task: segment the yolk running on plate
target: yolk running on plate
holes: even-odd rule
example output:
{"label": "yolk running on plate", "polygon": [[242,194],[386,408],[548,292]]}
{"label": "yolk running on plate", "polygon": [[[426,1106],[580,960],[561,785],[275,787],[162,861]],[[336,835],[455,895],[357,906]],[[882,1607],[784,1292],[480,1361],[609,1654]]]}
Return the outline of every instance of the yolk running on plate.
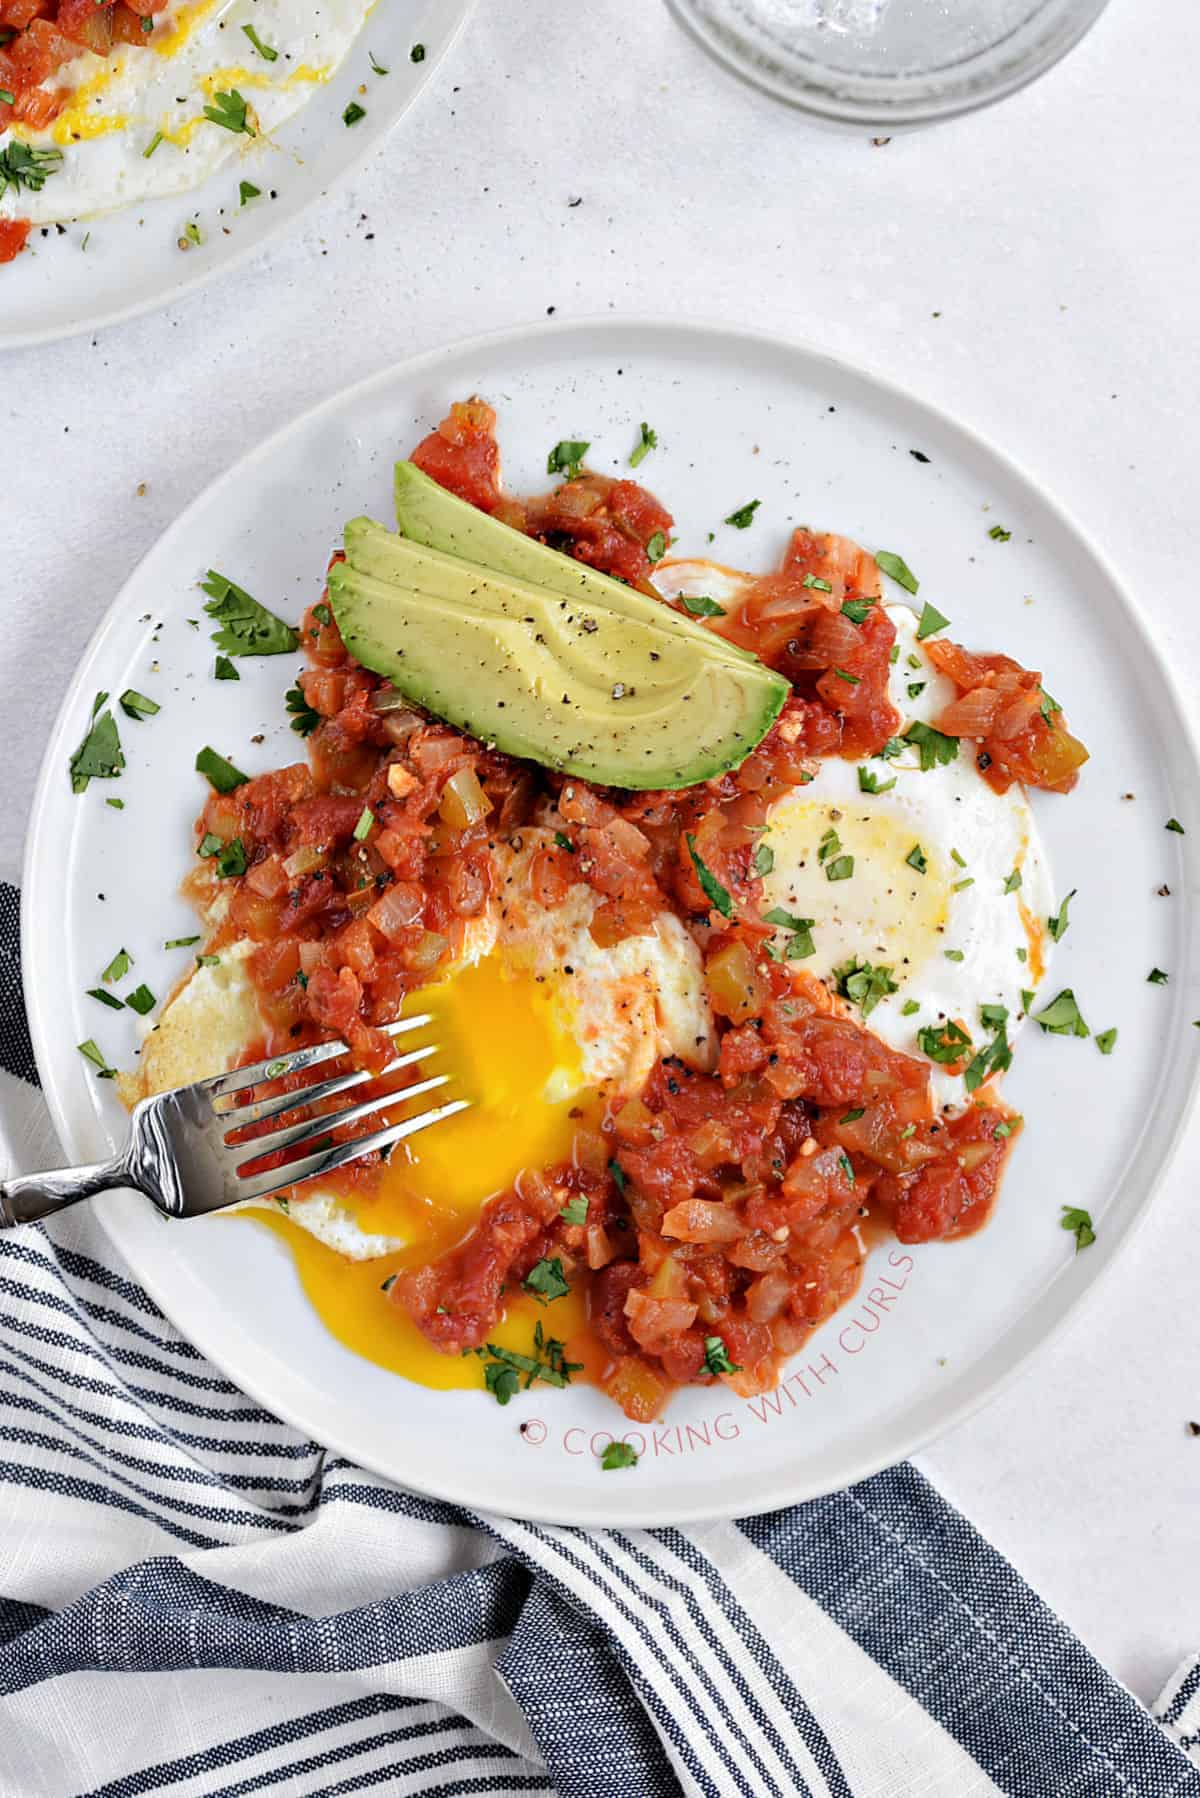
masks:
{"label": "yolk running on plate", "polygon": [[[362,1356],[430,1387],[445,1388],[480,1384],[477,1360],[443,1355],[431,1347],[402,1310],[381,1289],[389,1274],[406,1265],[421,1264],[450,1248],[470,1231],[485,1200],[512,1184],[521,1171],[568,1159],[581,1105],[587,1106],[578,1049],[559,1024],[550,985],[492,955],[411,996],[407,1009],[429,1013],[433,1021],[421,1038],[439,1046],[421,1072],[449,1074],[445,1095],[471,1099],[470,1109],[396,1146],[378,1184],[344,1190],[339,1200],[363,1233],[400,1239],[406,1248],[366,1260],[351,1261],[280,1213],[247,1213],[288,1241],[306,1294],[332,1334]],[[581,1301],[574,1294],[543,1307],[530,1295],[516,1294],[491,1339],[528,1353],[535,1322],[541,1321],[547,1334],[568,1341],[586,1334]],[[573,1343],[570,1359],[587,1359],[582,1340]],[[420,1102],[434,1105],[441,1095],[431,1094]]]}

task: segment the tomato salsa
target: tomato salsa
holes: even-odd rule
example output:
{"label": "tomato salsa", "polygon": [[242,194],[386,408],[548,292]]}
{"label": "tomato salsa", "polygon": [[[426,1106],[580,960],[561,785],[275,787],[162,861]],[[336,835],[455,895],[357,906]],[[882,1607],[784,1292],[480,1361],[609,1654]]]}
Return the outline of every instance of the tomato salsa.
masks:
{"label": "tomato salsa", "polygon": [[[632,1419],[653,1419],[677,1385],[723,1378],[743,1395],[772,1387],[781,1364],[857,1287],[870,1229],[912,1244],[968,1234],[988,1217],[1018,1124],[984,1080],[956,1116],[934,1107],[927,1064],[892,1048],[858,1022],[821,981],[769,953],[756,844],[771,807],[827,757],[878,754],[901,725],[887,693],[894,628],[883,608],[876,560],[847,540],[798,529],[778,570],[752,582],[715,627],[787,676],[793,691],[769,734],[736,770],[688,790],[634,793],[595,786],[497,753],[423,713],[348,656],[326,600],[311,605],[301,626],[308,665],[290,702],[308,739],[308,759],[210,797],[197,827],[206,855],[192,879],[202,897],[221,887],[230,899],[213,945],[246,938],[269,1052],[338,1034],[361,1066],[379,1071],[392,1053],[382,1029],[406,998],[454,960],[494,890],[493,848],[521,830],[541,843],[528,869],[533,901],[552,910],[578,882],[594,892],[590,934],[601,949],[650,930],[662,912],[674,913],[699,949],[719,1041],[710,1072],[660,1059],[642,1089],[580,1116],[568,1159],[532,1169],[488,1201],[467,1236],[431,1264],[402,1271],[389,1292],[435,1347],[453,1356],[485,1345],[510,1290],[549,1258],[585,1296],[606,1390]],[[424,471],[474,506],[649,593],[654,538],[669,539],[671,515],[639,484],[581,472],[548,494],[522,500],[503,492],[493,410],[477,399],[458,405],[412,454]],[[928,647],[959,693],[936,727],[976,741],[979,771],[1001,791],[1013,780],[1066,792],[1084,755],[1034,672],[942,641]],[[352,1178],[368,1183],[377,1172],[368,1162]]]}

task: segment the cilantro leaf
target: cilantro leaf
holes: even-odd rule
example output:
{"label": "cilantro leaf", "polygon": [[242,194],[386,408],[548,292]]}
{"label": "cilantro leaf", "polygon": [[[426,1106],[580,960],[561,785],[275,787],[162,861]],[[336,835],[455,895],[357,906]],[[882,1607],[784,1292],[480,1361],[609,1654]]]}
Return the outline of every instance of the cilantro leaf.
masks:
{"label": "cilantro leaf", "polygon": [[285,706],[288,712],[292,714],[291,729],[303,737],[310,735],[317,727],[321,720],[320,714],[308,704],[300,687],[295,685],[285,694]]}
{"label": "cilantro leaf", "polygon": [[550,476],[561,472],[569,481],[578,478],[582,470],[583,460],[590,446],[590,440],[560,440],[547,456],[547,472]]}
{"label": "cilantro leaf", "polygon": [[752,522],[755,514],[761,504],[761,500],[755,499],[734,510],[724,519],[724,523],[740,530],[748,528]]}
{"label": "cilantro leaf", "polygon": [[1057,914],[1048,917],[1047,926],[1052,939],[1056,942],[1060,941],[1069,927],[1068,910],[1069,903],[1076,893],[1076,889],[1072,889],[1064,898]]}
{"label": "cilantro leaf", "polygon": [[205,581],[200,583],[201,590],[211,596],[203,610],[221,626],[211,636],[218,649],[232,656],[271,655],[294,652],[298,642],[297,632],[264,607],[243,589],[217,571],[209,570]]}
{"label": "cilantro leaf", "polygon": [[711,907],[727,918],[734,916],[734,901],[728,890],[711,872],[697,851],[695,845],[695,836],[691,833],[685,833],[685,839],[701,890],[709,902]]}
{"label": "cilantro leaf", "polygon": [[929,603],[925,602],[917,625],[916,636],[918,641],[922,641],[946,628],[950,621]]}
{"label": "cilantro leaf", "polygon": [[92,778],[116,778],[125,766],[117,725],[109,709],[102,709],[108,695],[101,692],[94,701],[88,730],[79,746],[70,759],[69,768],[72,793],[83,794]]}
{"label": "cilantro leaf", "polygon": [[837,993],[859,1007],[864,1020],[884,997],[899,990],[892,976],[894,971],[890,966],[870,964],[855,958],[832,970]]}
{"label": "cilantro leaf", "polygon": [[601,1468],[605,1471],[620,1470],[626,1468],[636,1467],[638,1460],[637,1452],[627,1443],[614,1440],[605,1447],[601,1457]]}
{"label": "cilantro leaf", "polygon": [[1061,1228],[1075,1235],[1077,1253],[1095,1242],[1096,1235],[1089,1212],[1084,1208],[1062,1205]]}
{"label": "cilantro leaf", "polygon": [[238,90],[234,89],[227,92],[218,90],[213,94],[212,103],[203,109],[203,117],[235,134],[244,134],[250,137],[257,135],[254,125],[247,119],[248,104]]}
{"label": "cilantro leaf", "polygon": [[712,617],[725,616],[725,609],[711,598],[706,596],[681,596],[682,603],[686,611],[693,616],[702,617]]}
{"label": "cilantro leaf", "polygon": [[728,1354],[723,1338],[719,1335],[711,1335],[704,1338],[704,1366],[711,1375],[731,1374],[741,1371],[740,1365],[733,1363]]}
{"label": "cilantro leaf", "polygon": [[564,1272],[561,1257],[542,1258],[533,1266],[522,1282],[524,1289],[534,1294],[546,1303],[567,1295],[571,1289]]}
{"label": "cilantro leaf", "polygon": [[1045,1033],[1069,1035],[1086,1038],[1090,1032],[1080,1012],[1072,990],[1066,987],[1057,995],[1045,1009],[1035,1015],[1035,1020]]}
{"label": "cilantro leaf", "polygon": [[859,790],[865,793],[876,794],[885,793],[896,786],[896,777],[881,783],[875,773],[867,767],[859,765],[857,772]]}
{"label": "cilantro leaf", "polygon": [[573,1226],[583,1226],[587,1221],[589,1206],[589,1201],[584,1195],[578,1195],[570,1200],[561,1209],[559,1215],[566,1224]]}
{"label": "cilantro leaf", "polygon": [[918,750],[920,771],[927,772],[939,765],[948,765],[958,758],[960,741],[955,737],[946,735],[919,721],[910,725],[904,734],[903,742],[913,744]]}
{"label": "cilantro leaf", "polygon": [[129,687],[119,697],[118,703],[125,714],[133,720],[138,721],[155,715],[162,709],[158,703]]}
{"label": "cilantro leaf", "polygon": [[797,916],[779,907],[775,907],[764,914],[764,921],[786,930],[790,933],[782,951],[782,959],[805,959],[815,954],[815,947],[811,933],[814,920]]}
{"label": "cilantro leaf", "polygon": [[874,599],[846,600],[840,607],[841,614],[860,627],[864,624],[875,604]]}
{"label": "cilantro leaf", "polygon": [[915,595],[919,588],[919,582],[902,558],[891,552],[881,551],[876,553],[876,562],[881,570],[909,592]]}
{"label": "cilantro leaf", "polygon": [[648,453],[657,446],[658,441],[656,432],[647,423],[641,422],[639,440],[629,458],[629,466],[636,469],[645,458]]}
{"label": "cilantro leaf", "polygon": [[196,756],[195,769],[207,778],[216,792],[227,795],[250,778],[210,747],[206,746]]}
{"label": "cilantro leaf", "polygon": [[245,24],[241,28],[259,55],[265,60],[272,63],[278,59],[279,52],[274,48],[262,42],[253,24]]}

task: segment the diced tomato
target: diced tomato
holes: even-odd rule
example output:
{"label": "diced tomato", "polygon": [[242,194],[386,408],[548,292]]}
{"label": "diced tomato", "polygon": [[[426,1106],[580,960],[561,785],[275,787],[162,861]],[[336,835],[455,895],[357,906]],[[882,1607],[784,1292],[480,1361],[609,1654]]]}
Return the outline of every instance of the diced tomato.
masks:
{"label": "diced tomato", "polygon": [[432,479],[485,512],[493,512],[499,499],[499,450],[495,435],[496,414],[484,401],[475,399],[462,403],[455,403],[446,419],[417,446],[410,459]]}
{"label": "diced tomato", "polygon": [[30,220],[0,220],[0,264],[13,260],[25,246],[31,227]]}

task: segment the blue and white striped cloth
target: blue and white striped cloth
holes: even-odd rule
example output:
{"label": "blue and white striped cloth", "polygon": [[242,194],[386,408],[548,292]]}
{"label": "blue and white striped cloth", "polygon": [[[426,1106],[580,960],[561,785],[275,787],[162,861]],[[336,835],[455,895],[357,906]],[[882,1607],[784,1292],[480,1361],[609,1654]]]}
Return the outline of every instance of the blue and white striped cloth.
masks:
{"label": "blue and white striped cloth", "polygon": [[[84,1207],[50,1227],[0,1236],[0,1795],[4,1798],[327,1798],[354,1793],[635,1798],[699,1794],[753,1798],[1200,1798],[1200,1663],[1184,1668],[1160,1702],[1161,1725],[1099,1666],[999,1555],[908,1466],[831,1497],[743,1522],[680,1530],[588,1532],[529,1525],[408,1495],[306,1440],[251,1402],[197,1354],[120,1266]],[[51,1164],[57,1155],[39,1095],[21,1001],[14,888],[0,886],[0,1171]]]}

